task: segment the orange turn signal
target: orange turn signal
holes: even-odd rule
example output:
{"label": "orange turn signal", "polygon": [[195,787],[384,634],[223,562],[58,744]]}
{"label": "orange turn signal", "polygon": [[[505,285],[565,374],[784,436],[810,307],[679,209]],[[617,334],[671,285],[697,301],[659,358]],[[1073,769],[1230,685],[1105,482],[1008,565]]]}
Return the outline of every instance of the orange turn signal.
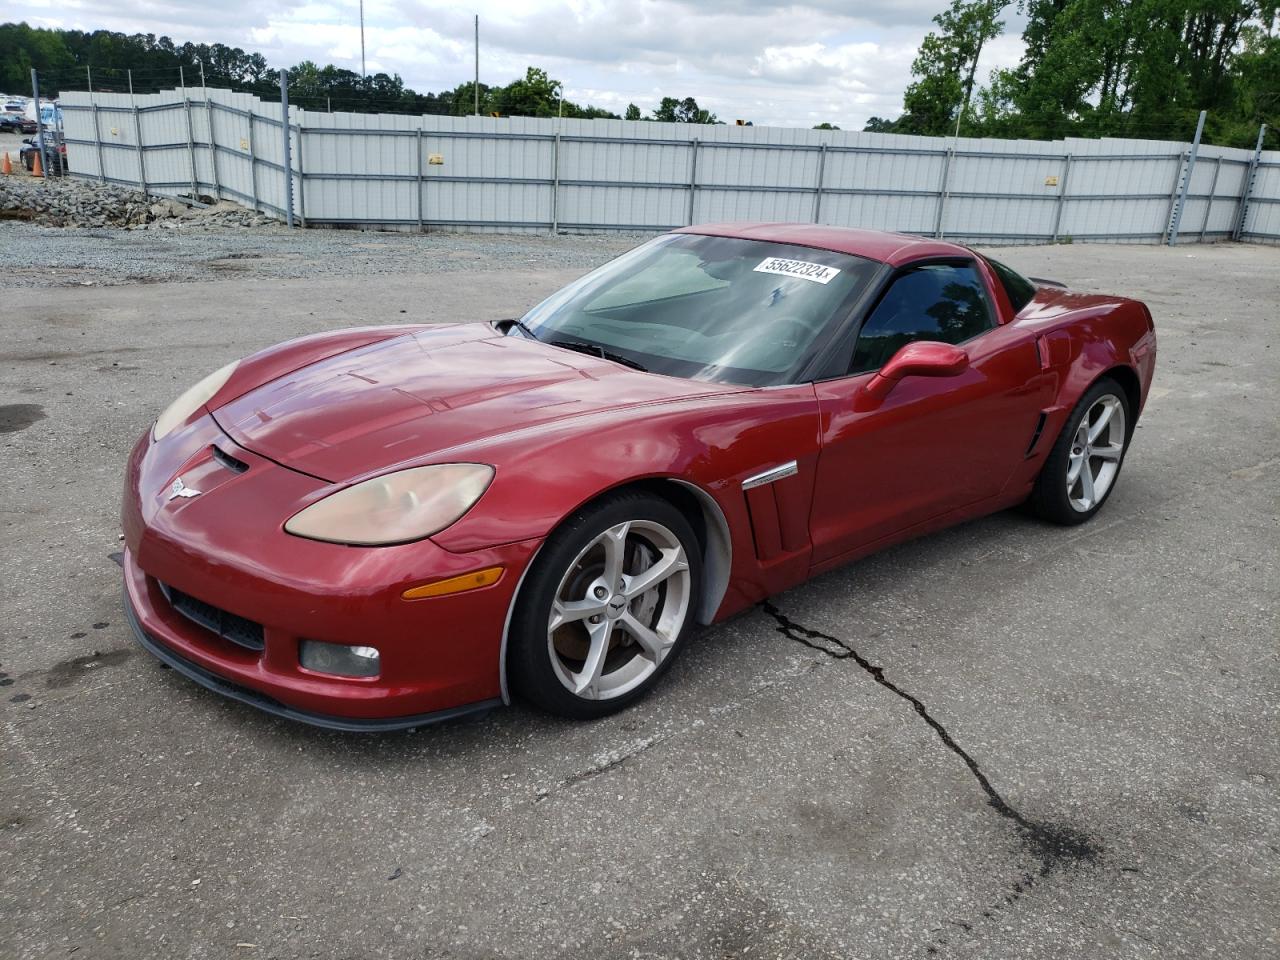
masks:
{"label": "orange turn signal", "polygon": [[505,569],[500,566],[494,566],[451,578],[422,585],[405,590],[401,597],[406,600],[415,600],[454,594],[495,584],[502,578]]}

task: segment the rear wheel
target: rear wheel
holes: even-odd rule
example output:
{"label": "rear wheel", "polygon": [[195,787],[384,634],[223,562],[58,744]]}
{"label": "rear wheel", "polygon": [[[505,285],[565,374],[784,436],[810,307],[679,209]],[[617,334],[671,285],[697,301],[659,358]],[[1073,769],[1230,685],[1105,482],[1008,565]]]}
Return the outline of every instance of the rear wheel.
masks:
{"label": "rear wheel", "polygon": [[594,718],[617,711],[649,691],[674,660],[692,627],[701,576],[698,540],[687,518],[669,502],[644,492],[613,494],[581,510],[552,534],[534,562],[518,599],[511,626],[508,668],[514,691],[549,712],[573,718]]}
{"label": "rear wheel", "polygon": [[1065,525],[1084,523],[1099,510],[1113,490],[1120,471],[1130,435],[1131,412],[1126,394],[1117,382],[1103,377],[1088,390],[1073,411],[1045,462],[1029,503],[1035,513],[1045,519]]}

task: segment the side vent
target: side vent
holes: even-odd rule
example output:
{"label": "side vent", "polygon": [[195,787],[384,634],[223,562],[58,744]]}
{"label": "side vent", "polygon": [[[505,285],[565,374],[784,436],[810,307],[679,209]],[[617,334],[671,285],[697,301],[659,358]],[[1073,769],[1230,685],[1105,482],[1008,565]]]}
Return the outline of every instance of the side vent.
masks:
{"label": "side vent", "polygon": [[808,543],[807,524],[807,508],[802,487],[797,480],[799,469],[796,461],[791,461],[746,478],[742,481],[757,558],[762,561],[769,561],[782,555],[802,549]]}
{"label": "side vent", "polygon": [[1033,455],[1043,431],[1047,417],[1046,413],[1042,411],[1039,415],[1032,437],[1023,458],[1029,458]]}
{"label": "side vent", "polygon": [[782,542],[780,521],[774,491],[770,484],[748,488],[745,492],[756,554],[760,560],[772,559],[782,552]]}

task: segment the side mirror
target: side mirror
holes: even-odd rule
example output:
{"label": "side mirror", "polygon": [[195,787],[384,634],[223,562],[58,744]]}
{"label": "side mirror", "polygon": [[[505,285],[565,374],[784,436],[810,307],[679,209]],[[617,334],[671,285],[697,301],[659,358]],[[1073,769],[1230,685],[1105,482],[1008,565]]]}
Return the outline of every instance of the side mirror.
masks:
{"label": "side mirror", "polygon": [[945,377],[956,376],[968,369],[969,357],[963,349],[955,345],[930,341],[916,341],[903,346],[881,369],[864,388],[857,398],[857,408],[869,409],[879,405],[902,379],[911,376],[934,377]]}

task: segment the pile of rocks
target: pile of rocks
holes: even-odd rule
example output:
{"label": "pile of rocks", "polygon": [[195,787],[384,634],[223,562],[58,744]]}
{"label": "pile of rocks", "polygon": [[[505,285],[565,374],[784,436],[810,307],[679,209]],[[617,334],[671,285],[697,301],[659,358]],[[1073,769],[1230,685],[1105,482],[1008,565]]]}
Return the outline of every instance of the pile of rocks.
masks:
{"label": "pile of rocks", "polygon": [[233,203],[222,201],[203,207],[190,206],[171,199],[150,197],[137,190],[70,177],[40,180],[10,176],[0,178],[0,219],[21,219],[48,226],[100,228],[105,227],[123,227],[131,229],[180,229],[184,227],[243,227],[262,226],[275,222],[269,217]]}

